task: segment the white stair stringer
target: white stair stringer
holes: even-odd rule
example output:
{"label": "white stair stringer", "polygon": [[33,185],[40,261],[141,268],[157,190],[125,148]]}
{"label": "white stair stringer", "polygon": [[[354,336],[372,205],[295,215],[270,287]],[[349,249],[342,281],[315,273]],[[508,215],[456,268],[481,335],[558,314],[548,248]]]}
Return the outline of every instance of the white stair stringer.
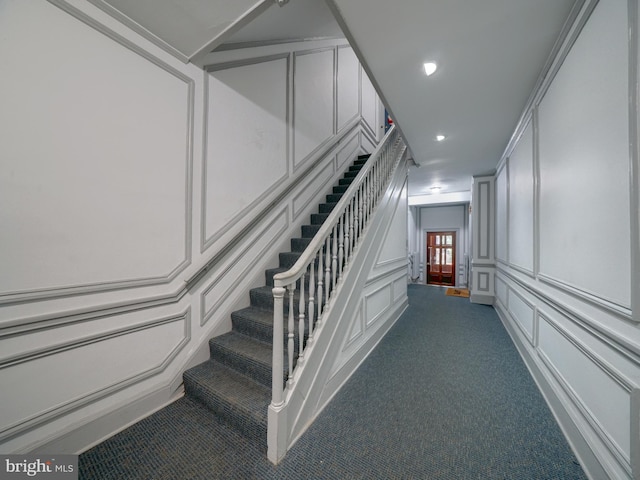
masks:
{"label": "white stair stringer", "polygon": [[[358,348],[349,352],[350,357],[345,359],[343,354],[338,375],[334,370],[337,359],[341,354],[353,326],[360,318],[365,289],[397,214],[406,217],[406,191],[407,171],[406,154],[403,154],[391,178],[390,184],[376,209],[352,260],[346,269],[337,293],[330,300],[327,311],[323,314],[322,321],[314,334],[313,344],[305,348],[305,361],[294,371],[293,386],[285,390],[284,404],[277,408],[269,407],[268,431],[269,457],[273,463],[277,463],[314,420],[396,321],[407,306],[406,285],[406,242],[401,242],[403,250],[399,255],[405,262],[389,273],[390,282],[402,282],[403,290],[400,295],[392,295],[390,308],[384,309],[382,318],[376,321],[376,327]],[[406,239],[406,228],[401,232],[392,232]]]}

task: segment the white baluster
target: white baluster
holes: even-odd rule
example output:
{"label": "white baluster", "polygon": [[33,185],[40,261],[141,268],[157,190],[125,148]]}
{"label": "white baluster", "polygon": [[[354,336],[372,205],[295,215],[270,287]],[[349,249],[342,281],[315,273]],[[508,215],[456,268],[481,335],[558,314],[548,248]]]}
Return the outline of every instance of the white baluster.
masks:
{"label": "white baluster", "polygon": [[303,362],[304,358],[304,343],[305,321],[305,307],[304,288],[305,276],[304,272],[300,278],[300,287],[299,310],[299,318],[298,327],[299,331],[298,364],[299,365]]}
{"label": "white baluster", "polygon": [[352,199],[349,203],[349,241],[347,245],[349,251],[348,256],[350,259],[352,254],[353,256],[353,201]]}
{"label": "white baluster", "polygon": [[313,334],[315,307],[315,300],[314,296],[315,292],[315,256],[310,263],[309,286],[309,313],[308,311],[309,334],[307,342],[307,345],[311,344],[313,340]]}
{"label": "white baluster", "polygon": [[330,276],[331,272],[331,268],[330,261],[331,263],[330,254],[330,238],[331,237],[327,236],[325,244],[325,256],[326,254],[325,263],[325,309],[328,304],[331,293],[331,278]]}
{"label": "white baluster", "polygon": [[363,222],[365,226],[368,225],[369,220],[368,197],[368,188],[366,178],[364,178],[363,181],[362,185],[363,191],[363,214],[364,218]]}
{"label": "white baluster", "polygon": [[288,329],[288,362],[289,372],[287,384],[290,388],[293,384],[293,371],[294,349],[295,326],[294,313],[294,302],[295,282],[287,286],[289,297]]}
{"label": "white baluster", "polygon": [[335,290],[336,286],[337,278],[338,262],[338,258],[337,245],[338,241],[337,236],[338,238],[337,223],[333,228],[332,263],[332,290]]}
{"label": "white baluster", "polygon": [[345,227],[344,216],[344,212],[340,217],[340,226],[338,254],[339,276],[339,281],[343,280],[342,279],[344,266],[344,240],[345,232],[344,225]]}
{"label": "white baluster", "polygon": [[359,225],[359,219],[358,196],[358,191],[356,191],[354,195],[354,237],[353,239],[354,249],[357,244],[360,236]]}
{"label": "white baluster", "polygon": [[317,306],[318,304],[317,326],[320,324],[323,311],[323,299],[324,301],[323,292],[324,283],[323,280],[323,254],[321,247],[317,254],[318,258],[318,289]]}
{"label": "white baluster", "polygon": [[273,343],[272,366],[272,406],[277,407],[283,405],[283,379],[284,357],[284,325],[283,327],[284,317],[283,313],[285,288],[280,287],[276,287],[272,289],[274,300],[274,320]]}
{"label": "white baluster", "polygon": [[360,237],[362,234],[364,224],[363,221],[363,190],[361,185],[358,189],[359,219],[359,225],[358,227]]}

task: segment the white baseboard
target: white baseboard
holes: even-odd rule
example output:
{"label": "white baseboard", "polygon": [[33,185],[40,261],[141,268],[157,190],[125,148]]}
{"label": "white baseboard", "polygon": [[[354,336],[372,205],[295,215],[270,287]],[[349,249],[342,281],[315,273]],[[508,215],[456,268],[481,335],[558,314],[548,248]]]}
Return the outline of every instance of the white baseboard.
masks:
{"label": "white baseboard", "polygon": [[169,387],[164,388],[154,391],[132,402],[122,405],[108,413],[71,426],[55,438],[49,438],[31,448],[29,453],[79,454],[95,446],[184,396],[184,391],[182,387],[176,391],[171,391]]}
{"label": "white baseboard", "polygon": [[500,308],[496,307],[495,309],[502,323],[510,336],[520,355],[532,376],[571,448],[588,478],[592,480],[601,480],[611,478],[579,430],[571,415],[542,370],[521,339],[516,329],[511,323]]}

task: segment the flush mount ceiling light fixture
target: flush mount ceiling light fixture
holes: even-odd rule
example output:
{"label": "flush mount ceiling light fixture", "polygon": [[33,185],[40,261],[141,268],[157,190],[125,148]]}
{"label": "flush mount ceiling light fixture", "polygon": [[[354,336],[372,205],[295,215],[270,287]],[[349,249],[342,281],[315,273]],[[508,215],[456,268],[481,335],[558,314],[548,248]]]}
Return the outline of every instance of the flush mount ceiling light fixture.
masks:
{"label": "flush mount ceiling light fixture", "polygon": [[430,189],[432,193],[439,193],[441,189],[441,187],[439,186],[431,186]]}
{"label": "flush mount ceiling light fixture", "polygon": [[437,135],[436,138],[437,141],[440,142],[444,140],[445,140],[446,137],[445,136],[440,134],[441,135]]}
{"label": "flush mount ceiling light fixture", "polygon": [[424,69],[427,76],[430,76],[436,71],[437,67],[436,63],[430,62],[426,63],[424,63]]}

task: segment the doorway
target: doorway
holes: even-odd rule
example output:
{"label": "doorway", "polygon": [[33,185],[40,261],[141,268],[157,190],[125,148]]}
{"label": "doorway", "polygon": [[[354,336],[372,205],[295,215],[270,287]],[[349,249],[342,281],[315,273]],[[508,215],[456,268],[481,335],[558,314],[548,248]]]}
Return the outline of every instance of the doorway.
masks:
{"label": "doorway", "polygon": [[455,286],[455,270],[456,232],[452,231],[446,231],[444,232],[427,232],[427,262],[426,266],[427,276],[427,284],[438,285]]}

